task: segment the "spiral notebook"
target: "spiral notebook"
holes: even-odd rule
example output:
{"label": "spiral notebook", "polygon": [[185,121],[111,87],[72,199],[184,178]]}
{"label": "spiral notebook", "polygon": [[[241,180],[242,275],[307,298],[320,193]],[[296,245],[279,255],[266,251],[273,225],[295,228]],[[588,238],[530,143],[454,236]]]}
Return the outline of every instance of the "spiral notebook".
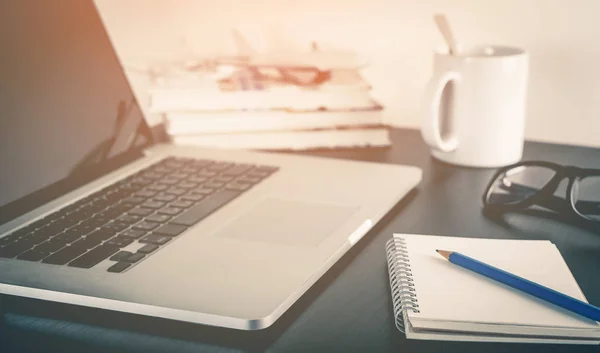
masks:
{"label": "spiral notebook", "polygon": [[396,326],[410,339],[466,341],[600,344],[600,325],[596,322],[582,317],[529,295],[452,264],[437,254],[436,249],[456,251],[576,298],[587,302],[576,281],[555,245],[548,241],[528,240],[481,239],[408,234],[395,234],[386,245],[392,300]]}

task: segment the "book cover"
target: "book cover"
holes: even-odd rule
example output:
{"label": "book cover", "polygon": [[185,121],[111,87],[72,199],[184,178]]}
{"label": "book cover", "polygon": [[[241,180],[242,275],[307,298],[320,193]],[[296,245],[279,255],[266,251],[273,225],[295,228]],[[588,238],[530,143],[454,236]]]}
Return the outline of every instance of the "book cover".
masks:
{"label": "book cover", "polygon": [[391,143],[388,130],[383,127],[363,127],[365,128],[342,129],[328,129],[293,131],[280,131],[230,134],[172,136],[172,141],[176,144],[231,149],[252,149],[275,150],[305,150],[321,148],[377,147],[389,146]]}
{"label": "book cover", "polygon": [[371,108],[359,109],[329,110],[330,109],[314,110],[234,110],[200,112],[196,111],[182,112],[171,112],[163,114],[167,133],[171,135],[212,134],[242,132],[275,131],[290,130],[302,130],[371,125],[381,124],[383,119],[381,106],[374,102]]}
{"label": "book cover", "polygon": [[281,80],[269,80],[255,77],[243,70],[229,78],[215,81],[205,80],[196,80],[169,82],[165,82],[150,89],[150,109],[154,112],[187,111],[204,111],[230,109],[295,109],[314,110],[323,108],[332,109],[370,108],[373,104],[369,92],[371,87],[361,76],[357,71],[347,70],[331,71],[331,77],[326,81],[317,85],[297,85]]}

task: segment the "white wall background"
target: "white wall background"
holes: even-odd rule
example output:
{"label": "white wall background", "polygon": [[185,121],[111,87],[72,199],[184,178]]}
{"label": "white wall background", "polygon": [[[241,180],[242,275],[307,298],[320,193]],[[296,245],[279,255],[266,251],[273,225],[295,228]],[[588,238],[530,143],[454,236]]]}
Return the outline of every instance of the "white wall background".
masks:
{"label": "white wall background", "polygon": [[[595,0],[292,0],[95,0],[119,54],[124,62],[148,62],[178,58],[192,54],[228,53],[234,49],[229,33],[233,27],[239,29],[258,50],[309,49],[311,40],[316,40],[323,48],[334,47],[356,50],[369,57],[372,64],[362,72],[374,87],[373,93],[386,107],[386,121],[399,126],[418,127],[420,95],[430,74],[432,49],[444,44],[432,21],[433,13],[446,12],[460,42],[465,44],[482,43],[515,45],[526,49],[531,53],[529,94],[526,135],[529,139],[600,146],[600,1]],[[136,73],[127,73],[137,93],[144,102],[148,80]]]}

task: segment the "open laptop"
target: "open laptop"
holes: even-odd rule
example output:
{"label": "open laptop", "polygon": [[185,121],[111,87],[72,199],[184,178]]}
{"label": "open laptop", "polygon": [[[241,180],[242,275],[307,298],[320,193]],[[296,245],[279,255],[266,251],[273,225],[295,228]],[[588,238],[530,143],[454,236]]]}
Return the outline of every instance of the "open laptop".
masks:
{"label": "open laptop", "polygon": [[419,183],[422,171],[414,167],[244,151],[216,150],[160,144],[152,138],[92,1],[65,1],[8,1],[0,3],[0,32],[2,56],[0,74],[0,293],[238,329],[260,329],[269,326],[407,193]]}

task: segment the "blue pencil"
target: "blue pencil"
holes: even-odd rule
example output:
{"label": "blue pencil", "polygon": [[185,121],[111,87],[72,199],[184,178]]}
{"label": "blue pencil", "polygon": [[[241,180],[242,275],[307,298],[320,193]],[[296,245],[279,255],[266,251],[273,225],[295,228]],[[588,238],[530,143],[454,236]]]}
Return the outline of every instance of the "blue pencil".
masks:
{"label": "blue pencil", "polygon": [[452,263],[487,277],[524,292],[582,316],[596,321],[600,321],[600,308],[594,306],[541,285],[474,259],[465,255],[455,252],[443,250],[435,250]]}

